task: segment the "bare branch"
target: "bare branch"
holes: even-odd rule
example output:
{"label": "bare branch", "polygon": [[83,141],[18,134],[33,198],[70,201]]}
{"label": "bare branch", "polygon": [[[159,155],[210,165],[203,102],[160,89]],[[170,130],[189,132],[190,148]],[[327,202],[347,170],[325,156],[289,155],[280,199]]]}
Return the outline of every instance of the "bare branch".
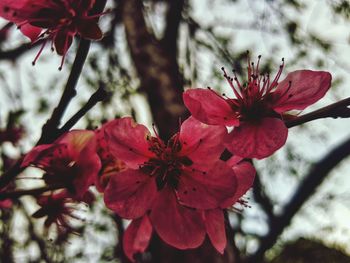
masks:
{"label": "bare branch", "polygon": [[289,120],[285,121],[286,126],[289,128],[299,125],[303,124],[310,121],[322,118],[329,118],[327,117],[336,118],[349,118],[350,116],[350,108],[347,107],[350,105],[350,98],[347,98],[317,110],[304,115],[302,115],[291,120]]}
{"label": "bare branch", "polygon": [[15,199],[19,197],[27,195],[36,196],[41,194],[45,192],[60,189],[65,187],[62,185],[50,185],[48,186],[33,189],[23,190],[18,190],[11,192],[0,192],[0,200],[11,199]]}
{"label": "bare branch", "polygon": [[106,98],[107,94],[106,90],[105,89],[104,84],[101,83],[99,89],[93,94],[92,95],[86,104],[75,114],[60,128],[58,134],[61,135],[66,132],[70,130],[83,116],[99,102],[104,100]]}
{"label": "bare branch", "polygon": [[327,154],[327,155],[314,165],[305,178],[300,184],[298,188],[289,202],[284,208],[283,212],[280,216],[276,216],[275,219],[270,222],[269,227],[269,233],[260,240],[260,246],[256,252],[252,256],[248,258],[247,263],[252,263],[261,262],[266,251],[272,247],[276,243],[277,239],[283,231],[290,223],[292,219],[306,201],[310,198],[317,188],[323,181],[331,171],[333,169],[344,159],[350,155],[350,137],[344,142],[342,143]]}

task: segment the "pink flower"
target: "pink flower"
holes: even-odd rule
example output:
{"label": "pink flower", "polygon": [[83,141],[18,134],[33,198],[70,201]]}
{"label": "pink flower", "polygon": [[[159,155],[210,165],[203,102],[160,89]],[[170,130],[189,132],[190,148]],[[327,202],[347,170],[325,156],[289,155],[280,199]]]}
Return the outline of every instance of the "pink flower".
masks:
{"label": "pink flower", "polygon": [[62,185],[62,187],[66,187],[70,194],[80,199],[86,193],[88,189],[95,181],[101,166],[100,160],[96,152],[96,146],[95,135],[93,131],[81,130],[73,130],[63,135],[52,144],[41,145],[34,148],[26,155],[22,164],[22,167],[26,167],[30,165],[43,169],[45,173],[43,178],[48,185]]}
{"label": "pink flower", "polygon": [[[61,69],[63,64],[65,56],[72,42],[75,35],[79,35],[83,38],[97,40],[102,38],[102,33],[95,19],[102,14],[94,15],[90,15],[89,13],[94,5],[96,0],[62,0],[58,1],[50,0],[1,0],[0,5],[0,16],[12,22],[16,23],[21,30],[23,34],[30,38],[32,42],[36,42],[39,38],[47,36],[47,39],[52,40],[52,45],[55,46],[57,53],[62,56]],[[46,43],[46,39],[41,48],[33,63],[34,65]]]}
{"label": "pink flower", "polygon": [[126,169],[125,163],[120,160],[116,158],[110,153],[107,141],[106,142],[104,131],[105,127],[110,123],[107,123],[99,129],[95,131],[97,143],[97,153],[100,158],[101,162],[101,168],[96,178],[95,185],[98,191],[102,193],[107,186],[110,179],[110,176],[118,172],[122,171]]}
{"label": "pink flower", "polygon": [[247,158],[256,158],[261,159],[269,156],[284,145],[287,138],[288,130],[283,121],[284,118],[289,116],[286,112],[293,110],[302,110],[314,103],[323,97],[330,87],[331,83],[331,74],[323,71],[299,70],[289,73],[283,81],[278,82],[282,72],[284,64],[282,64],[275,78],[271,81],[269,75],[260,75],[259,68],[260,55],[256,66],[248,61],[248,82],[242,85],[238,80],[235,74],[233,79],[225,73],[223,68],[224,75],[237,98],[232,98],[222,97],[214,91],[210,89],[190,89],[183,93],[184,103],[194,117],[204,123],[212,125],[227,126],[236,126],[229,135],[226,141],[226,146],[233,154]]}
{"label": "pink flower", "polygon": [[[166,144],[157,137],[152,137],[145,126],[134,123],[131,118],[125,118],[114,120],[106,127],[105,131],[110,150],[113,155],[124,162],[129,168],[110,177],[110,181],[105,191],[104,199],[107,206],[123,218],[134,219],[126,233],[126,234],[142,239],[140,240],[125,236],[124,250],[129,257],[138,252],[143,252],[146,248],[151,234],[150,225],[165,242],[179,249],[195,248],[202,244],[207,232],[210,236],[214,227],[207,226],[203,213],[210,210],[219,209],[222,214],[222,209],[232,205],[236,201],[232,199],[242,186],[237,179],[237,173],[219,158],[224,148],[220,140],[227,135],[226,128],[205,125],[191,117],[181,125],[180,132],[174,135]],[[213,245],[222,253],[226,243],[218,238],[211,238],[212,242],[218,242]],[[139,231],[147,233],[148,237],[139,235]],[[251,177],[255,175],[250,173],[245,175]]]}
{"label": "pink flower", "polygon": [[42,195],[37,198],[37,202],[40,207],[32,216],[35,218],[39,218],[46,217],[44,224],[47,229],[52,225],[56,225],[59,233],[74,232],[74,228],[70,222],[72,220],[82,220],[75,213],[78,208],[77,206],[82,202],[86,204],[90,204],[96,199],[91,192],[87,191],[81,199],[77,199],[68,192],[64,190],[59,192],[53,193],[49,195]]}

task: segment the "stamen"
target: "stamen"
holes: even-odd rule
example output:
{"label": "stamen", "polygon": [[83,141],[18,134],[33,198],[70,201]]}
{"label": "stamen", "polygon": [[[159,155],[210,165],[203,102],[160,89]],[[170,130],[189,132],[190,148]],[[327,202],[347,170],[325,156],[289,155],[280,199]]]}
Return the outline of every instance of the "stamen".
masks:
{"label": "stamen", "polygon": [[208,91],[209,90],[218,97],[218,98],[223,99],[221,96],[210,87],[207,87]]}
{"label": "stamen", "polygon": [[282,58],[282,63],[279,68],[279,70],[276,75],[274,79],[266,92],[267,93],[268,93],[274,88],[278,85],[278,81],[282,73],[284,66],[284,58]]}
{"label": "stamen", "polygon": [[40,56],[47,42],[47,40],[46,38],[43,42],[43,43],[39,51],[32,62],[33,67],[36,63],[36,62]]}
{"label": "stamen", "polygon": [[[221,69],[223,71],[225,79],[226,79],[233,91],[235,95],[238,100],[242,101],[243,99],[240,93],[239,94],[239,90],[237,90],[233,84],[233,79],[229,76],[227,74],[223,66]],[[236,81],[236,78],[235,79]]]}

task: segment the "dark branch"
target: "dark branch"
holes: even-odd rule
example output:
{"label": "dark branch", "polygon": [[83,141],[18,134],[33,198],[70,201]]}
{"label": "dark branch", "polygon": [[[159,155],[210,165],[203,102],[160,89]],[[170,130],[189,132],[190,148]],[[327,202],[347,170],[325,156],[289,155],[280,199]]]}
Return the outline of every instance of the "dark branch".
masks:
{"label": "dark branch", "polygon": [[294,195],[284,209],[280,216],[276,216],[275,219],[270,222],[269,227],[269,233],[260,240],[260,246],[255,254],[248,258],[247,263],[252,263],[261,262],[266,251],[273,246],[282,232],[290,223],[293,217],[299,210],[305,202],[307,200],[312,196],[316,189],[323,181],[332,169],[333,169],[345,158],[350,155],[350,138],[331,151],[323,158],[319,162],[314,165],[305,178],[300,184]]}
{"label": "dark branch", "polygon": [[0,51],[0,60],[15,60],[19,57],[24,54],[28,51],[37,46],[42,45],[42,40],[35,43],[36,44],[27,43],[10,50],[4,51]]}
{"label": "dark branch", "polygon": [[59,126],[64,113],[68,105],[73,98],[76,94],[76,85],[79,78],[88,53],[90,47],[91,41],[83,39],[80,42],[79,46],[72,68],[71,72],[68,79],[63,93],[59,102],[57,106],[54,110],[51,116],[43,127],[42,130],[42,134],[37,144],[37,145],[41,144],[50,143],[57,137],[58,133],[58,126]]}
{"label": "dark branch", "polygon": [[98,90],[93,94],[85,105],[74,115],[59,129],[59,135],[63,134],[71,129],[83,116],[99,102],[104,100],[106,98],[107,94],[106,90],[105,89],[104,84],[101,84]]}
{"label": "dark branch", "polygon": [[169,139],[178,129],[178,122],[179,118],[185,119],[187,112],[182,102],[183,80],[176,60],[164,49],[162,44],[149,32],[144,18],[142,1],[138,0],[122,0],[123,9],[122,16],[131,55],[140,80],[140,86],[142,90],[146,92],[151,109],[152,115],[159,131],[160,136],[164,139]]}
{"label": "dark branch", "polygon": [[309,113],[304,115],[302,115],[291,120],[285,121],[286,126],[289,128],[314,120],[322,118],[329,118],[327,117],[336,118],[346,118],[350,117],[350,108],[347,107],[350,105],[350,98],[347,98],[342,100],[335,103],[329,105],[320,109]]}
{"label": "dark branch", "polygon": [[62,185],[49,185],[51,186],[47,186],[33,189],[25,190],[18,190],[11,192],[0,192],[0,200],[10,199],[14,199],[18,198],[22,196],[28,195],[35,196],[39,195],[45,192],[60,189],[65,187]]}
{"label": "dark branch", "polygon": [[267,215],[269,219],[269,221],[273,219],[274,218],[273,209],[273,204],[272,204],[270,199],[269,198],[266,194],[261,183],[260,178],[258,174],[256,174],[253,187],[253,193],[255,201],[259,203],[259,204]]}
{"label": "dark branch", "polygon": [[164,49],[165,50],[169,53],[170,52],[173,56],[175,59],[177,56],[177,47],[178,31],[179,27],[182,17],[182,12],[184,5],[185,0],[178,0],[176,1],[168,1],[168,8],[166,20],[166,28],[165,30],[163,40],[162,38],[161,43]]}

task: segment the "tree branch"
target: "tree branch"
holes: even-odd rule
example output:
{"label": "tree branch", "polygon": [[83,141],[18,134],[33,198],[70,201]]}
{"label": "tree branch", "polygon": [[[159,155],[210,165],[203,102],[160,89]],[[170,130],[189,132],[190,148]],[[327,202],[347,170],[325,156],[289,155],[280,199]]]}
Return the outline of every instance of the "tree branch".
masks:
{"label": "tree branch", "polygon": [[261,183],[260,178],[258,174],[256,174],[253,187],[253,193],[255,201],[260,205],[268,217],[269,221],[273,219],[274,217],[273,208],[273,204],[272,204],[270,199],[269,198],[266,194]]}
{"label": "tree branch", "polygon": [[143,5],[141,0],[123,0],[122,16],[131,55],[140,80],[140,87],[147,94],[152,113],[153,118],[159,130],[160,136],[164,139],[169,139],[179,127],[178,121],[180,117],[185,118],[187,111],[182,102],[182,95],[183,87],[182,78],[176,60],[173,59],[154,36],[148,32],[145,20],[143,14]]}
{"label": "tree branch", "polygon": [[26,43],[19,46],[10,50],[2,51],[0,51],[0,60],[15,60],[19,57],[24,54],[28,51],[37,46],[42,45],[42,40],[39,41],[33,44],[29,43]]}
{"label": "tree branch", "polygon": [[299,125],[303,124],[310,121],[322,118],[329,118],[327,117],[336,118],[346,118],[350,117],[350,108],[347,107],[350,105],[350,98],[347,98],[342,100],[307,114],[302,115],[291,120],[289,120],[285,121],[286,126],[289,128]]}
{"label": "tree branch", "polygon": [[34,196],[39,195],[43,193],[48,191],[57,190],[62,188],[66,188],[62,185],[51,185],[47,186],[33,189],[23,190],[18,190],[11,192],[0,192],[0,200],[11,199],[15,199],[22,196],[26,195],[30,195]]}
{"label": "tree branch", "polygon": [[58,134],[61,135],[70,130],[83,116],[99,102],[104,100],[106,98],[107,94],[106,90],[105,89],[104,84],[100,84],[100,86],[96,92],[92,94],[92,95],[86,104],[75,114],[60,128]]}
{"label": "tree branch", "polygon": [[282,234],[283,230],[289,225],[293,217],[299,210],[305,202],[307,200],[312,196],[316,189],[323,181],[332,169],[333,169],[345,158],[350,155],[350,138],[349,138],[331,151],[323,158],[319,162],[315,164],[300,184],[298,188],[289,202],[284,208],[283,212],[280,216],[276,216],[275,219],[270,222],[269,227],[269,233],[260,240],[260,246],[256,252],[252,256],[248,258],[247,263],[254,263],[261,262],[266,251],[272,247],[275,243],[280,234]]}
{"label": "tree branch", "polygon": [[91,42],[90,40],[81,39],[79,46],[72,68],[71,72],[68,79],[64,90],[60,100],[57,106],[54,110],[51,116],[43,127],[42,130],[42,135],[36,145],[50,143],[56,138],[58,137],[58,127],[60,124],[61,119],[68,105],[73,98],[76,94],[76,85],[79,78],[89,50]]}
{"label": "tree branch", "polygon": [[176,59],[177,57],[177,47],[178,31],[179,27],[182,17],[182,11],[184,7],[185,0],[178,0],[176,1],[168,1],[168,8],[166,20],[166,28],[164,33],[164,37],[162,38],[161,43],[164,49]]}

